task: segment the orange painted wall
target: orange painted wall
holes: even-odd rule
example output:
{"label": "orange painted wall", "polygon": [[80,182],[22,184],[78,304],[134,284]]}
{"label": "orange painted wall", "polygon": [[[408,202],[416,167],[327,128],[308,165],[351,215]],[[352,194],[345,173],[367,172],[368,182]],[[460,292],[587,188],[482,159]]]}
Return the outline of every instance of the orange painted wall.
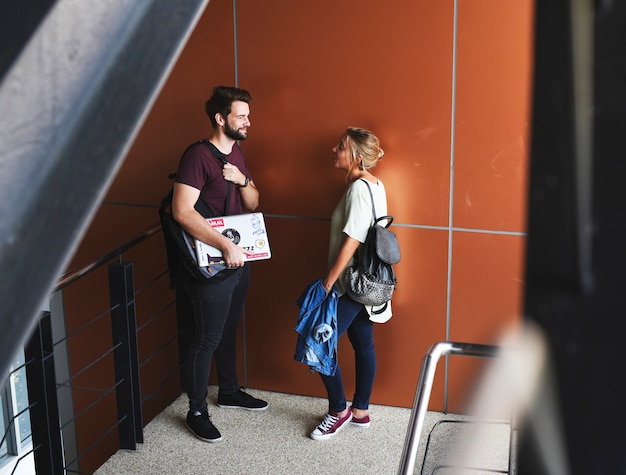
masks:
{"label": "orange painted wall", "polygon": [[[389,206],[402,249],[402,260],[397,267],[399,283],[391,322],[375,327],[378,368],[372,403],[411,407],[423,357],[433,343],[443,340],[495,344],[503,328],[520,320],[523,283],[532,37],[532,0],[459,0],[455,29],[454,1],[409,0],[359,1],[318,0],[314,2],[239,0],[234,13],[232,0],[211,1],[145,123],[75,257],[73,266],[89,260],[157,222],[156,206],[171,184],[166,175],[174,170],[185,145],[210,134],[210,123],[202,107],[214,85],[235,83],[237,71],[239,84],[252,92],[250,138],[241,144],[261,195],[261,211],[265,212],[274,258],[252,264],[252,286],[246,308],[248,387],[324,397],[322,381],[293,359],[297,310],[295,300],[308,282],[325,274],[329,217],[345,186],[342,173],[332,167],[330,150],[349,124],[373,129],[387,154],[375,172],[387,186]],[[448,372],[448,411],[460,411],[482,364],[451,357]],[[354,370],[349,344],[342,340],[339,351],[348,395],[352,394]],[[439,366],[430,409],[444,409],[444,368]],[[149,258],[166,266],[162,246],[157,241]]]}

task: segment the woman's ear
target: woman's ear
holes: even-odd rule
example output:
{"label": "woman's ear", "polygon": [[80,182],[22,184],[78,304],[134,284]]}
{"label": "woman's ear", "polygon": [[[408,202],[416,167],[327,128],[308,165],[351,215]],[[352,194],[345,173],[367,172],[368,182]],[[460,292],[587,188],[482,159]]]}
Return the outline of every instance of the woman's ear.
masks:
{"label": "woman's ear", "polygon": [[356,161],[360,170],[362,170],[364,169],[362,156],[359,153],[356,157]]}

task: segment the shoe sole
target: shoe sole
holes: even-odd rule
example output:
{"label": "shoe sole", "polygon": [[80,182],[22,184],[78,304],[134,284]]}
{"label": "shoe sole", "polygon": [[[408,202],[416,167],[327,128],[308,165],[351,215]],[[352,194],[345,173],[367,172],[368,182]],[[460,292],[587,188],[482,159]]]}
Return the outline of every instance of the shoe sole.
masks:
{"label": "shoe sole", "polygon": [[[354,415],[353,413],[353,416],[350,422],[351,425],[362,428],[366,428],[370,427],[371,421],[371,420],[365,423],[361,423],[355,420]],[[350,407],[350,411],[352,412],[352,407]]]}
{"label": "shoe sole", "polygon": [[269,405],[259,408],[252,408],[243,406],[229,405],[225,405],[217,403],[218,407],[226,409],[241,409],[249,411],[257,412],[264,411],[268,409]]}
{"label": "shoe sole", "polygon": [[354,426],[362,428],[366,428],[370,427],[371,423],[371,421],[366,423],[362,423],[351,421],[350,424]]}
{"label": "shoe sole", "polygon": [[187,423],[186,426],[193,435],[200,440],[201,440],[208,443],[216,443],[221,441],[222,440],[222,436],[218,437],[220,438],[212,439],[204,438],[195,433]]}

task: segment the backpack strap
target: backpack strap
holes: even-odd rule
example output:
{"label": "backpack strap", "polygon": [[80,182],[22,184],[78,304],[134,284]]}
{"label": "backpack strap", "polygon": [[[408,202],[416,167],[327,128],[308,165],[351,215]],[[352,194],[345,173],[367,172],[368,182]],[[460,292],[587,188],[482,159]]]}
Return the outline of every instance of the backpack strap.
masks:
{"label": "backpack strap", "polygon": [[371,199],[372,209],[373,219],[375,223],[377,219],[376,216],[375,207],[374,203],[374,199],[372,191],[368,181],[362,178],[359,179],[364,182],[367,186]]}
{"label": "backpack strap", "polygon": [[[204,139],[199,142],[207,146],[214,156],[222,163],[222,167],[228,163],[227,155],[223,153],[213,144],[209,140]],[[227,189],[223,214],[224,216],[228,215],[230,200],[232,182],[227,181]]]}
{"label": "backpack strap", "polygon": [[373,219],[374,220],[373,225],[375,225],[382,220],[387,219],[387,224],[383,227],[387,228],[390,226],[393,221],[393,217],[389,215],[378,218],[376,216],[374,201],[374,199],[372,191],[368,181],[362,178],[359,179],[364,182],[365,182],[368,188],[369,193],[371,198],[372,209]]}

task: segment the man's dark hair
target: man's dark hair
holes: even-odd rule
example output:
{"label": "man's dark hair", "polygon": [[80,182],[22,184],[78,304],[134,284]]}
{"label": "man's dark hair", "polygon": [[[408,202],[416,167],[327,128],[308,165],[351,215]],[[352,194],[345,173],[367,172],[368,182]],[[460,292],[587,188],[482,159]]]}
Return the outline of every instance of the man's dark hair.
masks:
{"label": "man's dark hair", "polygon": [[246,90],[234,87],[222,86],[218,86],[213,89],[212,96],[205,102],[205,110],[211,121],[213,127],[216,128],[217,124],[215,116],[219,112],[225,120],[228,115],[231,111],[231,106],[233,101],[240,101],[248,103],[252,100],[250,93]]}

